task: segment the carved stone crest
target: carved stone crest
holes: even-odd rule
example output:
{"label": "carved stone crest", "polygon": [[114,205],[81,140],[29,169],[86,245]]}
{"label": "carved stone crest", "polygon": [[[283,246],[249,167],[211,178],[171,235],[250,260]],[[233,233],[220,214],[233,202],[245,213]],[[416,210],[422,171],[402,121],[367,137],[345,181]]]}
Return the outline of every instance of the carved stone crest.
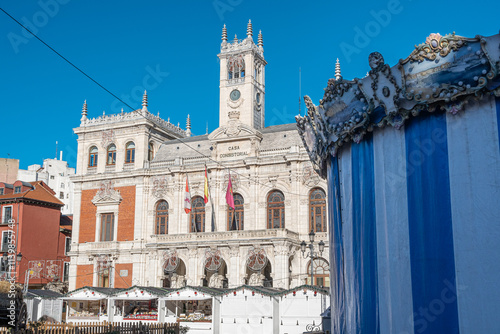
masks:
{"label": "carved stone crest", "polygon": [[108,145],[115,141],[115,134],[112,128],[110,130],[102,132],[102,139],[101,143],[102,147],[106,148]]}
{"label": "carved stone crest", "polygon": [[167,191],[167,181],[166,177],[155,177],[152,182],[152,195],[158,198],[162,197]]}
{"label": "carved stone crest", "polygon": [[[235,192],[239,189],[240,185],[240,175],[235,173],[231,174],[231,182],[233,190],[233,192]],[[229,172],[225,171],[223,184],[221,189],[225,192],[226,190],[227,192],[227,188],[229,180]]]}
{"label": "carved stone crest", "polygon": [[320,176],[316,173],[311,165],[306,165],[303,169],[302,177],[302,181],[303,185],[310,187],[312,187],[318,184],[320,180]]}
{"label": "carved stone crest", "polygon": [[101,183],[100,187],[95,196],[92,200],[92,203],[96,205],[98,204],[109,203],[116,203],[116,202],[120,203],[122,199],[120,192],[114,189],[112,184],[110,180],[106,180]]}

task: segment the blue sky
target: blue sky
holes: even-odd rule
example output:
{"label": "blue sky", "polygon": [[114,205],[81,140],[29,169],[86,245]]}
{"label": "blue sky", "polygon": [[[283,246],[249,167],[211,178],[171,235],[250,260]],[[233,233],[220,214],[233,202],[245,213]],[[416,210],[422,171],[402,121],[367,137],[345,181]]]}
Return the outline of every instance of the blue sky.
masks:
{"label": "blue sky", "polygon": [[[208,121],[209,133],[218,126],[219,95],[218,91],[219,67],[217,55],[220,50],[222,25],[227,24],[229,38],[245,38],[247,21],[252,20],[255,40],[260,29],[264,37],[264,54],[268,64],[266,68],[266,126],[293,122],[298,110],[299,88],[299,66],[302,72],[302,95],[308,95],[318,104],[328,79],[334,76],[335,59],[340,58],[343,78],[363,77],[368,70],[368,54],[379,50],[390,65],[405,57],[431,33],[449,34],[455,31],[458,36],[496,35],[500,28],[498,23],[499,1],[480,2],[456,1],[451,6],[444,2],[423,0],[357,1],[338,2],[318,0],[306,1],[215,0],[197,1],[120,1],[68,0],[14,1],[0,0],[0,7],[33,30],[44,41],[117,96],[127,100],[135,108],[140,108],[142,88],[148,86],[149,110],[184,127],[187,114],[191,114],[193,134],[205,134]],[[0,157],[20,159],[20,168],[42,163],[44,158],[55,158],[56,142],[72,168],[76,163],[77,138],[72,129],[79,126],[83,101],[87,100],[90,117],[130,110],[64,61],[37,40],[26,33],[4,13],[0,11],[0,121],[4,135],[0,151]]]}

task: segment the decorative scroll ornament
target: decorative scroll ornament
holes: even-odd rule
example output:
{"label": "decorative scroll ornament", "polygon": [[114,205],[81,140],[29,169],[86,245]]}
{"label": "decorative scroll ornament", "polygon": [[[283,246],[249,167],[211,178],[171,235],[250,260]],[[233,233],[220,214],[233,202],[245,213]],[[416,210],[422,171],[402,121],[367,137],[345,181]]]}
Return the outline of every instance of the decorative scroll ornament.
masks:
{"label": "decorative scroll ornament", "polygon": [[159,198],[163,196],[167,191],[168,188],[166,175],[165,177],[155,177],[152,182],[152,188],[151,192],[154,197]]}
{"label": "decorative scroll ornament", "polygon": [[110,130],[102,132],[102,139],[101,143],[102,147],[106,148],[109,144],[113,143],[116,139],[115,138],[115,134],[112,128]]}
{"label": "decorative scroll ornament", "polygon": [[102,272],[110,268],[111,264],[111,260],[109,255],[104,255],[102,254],[97,257],[97,272]]}
{"label": "decorative scroll ornament", "polygon": [[248,253],[247,263],[247,267],[251,270],[255,272],[259,272],[266,266],[267,262],[267,256],[265,250],[262,248],[251,247]]}
{"label": "decorative scroll ornament", "polygon": [[390,67],[386,64],[381,54],[377,52],[372,53],[369,58],[370,72],[365,78],[348,81],[341,78],[329,80],[323,98],[318,106],[314,105],[309,97],[304,97],[308,113],[304,116],[296,116],[297,128],[314,168],[322,178],[326,178],[326,162],[329,155],[335,156],[340,147],[351,142],[359,143],[367,133],[388,125],[400,129],[409,118],[417,116],[422,110],[435,111],[440,109],[455,115],[463,110],[468,101],[479,98],[485,94],[500,95],[500,66],[500,36],[465,38],[453,34],[444,36],[437,34],[431,34],[424,44],[417,46],[408,58],[399,61],[396,66]]}
{"label": "decorative scroll ornament", "polygon": [[303,167],[302,180],[303,185],[310,187],[312,187],[318,184],[320,180],[320,179],[317,173],[316,173],[311,165],[307,165]]}
{"label": "decorative scroll ornament", "polygon": [[205,253],[204,267],[209,271],[215,272],[216,271],[221,267],[222,263],[223,260],[221,256],[221,252],[218,250],[207,250]]}
{"label": "decorative scroll ornament", "polygon": [[47,278],[54,280],[60,279],[61,267],[61,260],[47,260],[46,263],[45,269]]}
{"label": "decorative scroll ornament", "polygon": [[452,51],[457,51],[461,47],[465,45],[467,41],[474,41],[474,39],[470,39],[455,35],[455,33],[449,34],[443,37],[438,33],[432,33],[426,38],[426,42],[417,46],[415,46],[415,50],[411,53],[409,57],[402,62],[405,63],[409,61],[416,62],[414,61],[421,62],[425,60],[435,60],[438,55],[442,57],[446,56]]}
{"label": "decorative scroll ornament", "polygon": [[175,272],[180,263],[180,259],[178,256],[177,251],[173,250],[167,250],[163,252],[162,257],[164,262],[163,265],[163,269],[165,274],[171,273]]}

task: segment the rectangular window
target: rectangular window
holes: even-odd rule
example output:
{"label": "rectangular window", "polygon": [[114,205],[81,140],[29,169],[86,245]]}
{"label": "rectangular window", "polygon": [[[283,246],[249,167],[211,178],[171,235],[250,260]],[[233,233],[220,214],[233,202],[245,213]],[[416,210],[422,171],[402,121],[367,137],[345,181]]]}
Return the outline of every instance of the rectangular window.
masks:
{"label": "rectangular window", "polygon": [[64,262],[63,273],[63,281],[66,282],[69,280],[69,264],[71,263],[67,262]]}
{"label": "rectangular window", "polygon": [[14,190],[14,193],[20,193],[21,191],[21,186],[16,186]]}
{"label": "rectangular window", "polygon": [[12,231],[3,231],[2,233],[2,237],[1,252],[8,252],[9,248],[8,245],[9,245],[11,241],[11,237]]}
{"label": "rectangular window", "polygon": [[98,287],[110,287],[109,284],[109,269],[103,269],[102,271],[98,273]]}
{"label": "rectangular window", "polygon": [[114,223],[114,214],[112,213],[101,214],[101,226],[100,241],[113,241]]}
{"label": "rectangular window", "polygon": [[0,188],[0,195],[3,195],[4,193],[4,188]]}
{"label": "rectangular window", "polygon": [[69,254],[68,253],[71,249],[71,239],[70,237],[66,237],[65,242],[65,255]]}
{"label": "rectangular window", "polygon": [[64,192],[60,192],[60,197],[59,195],[60,199],[64,199]]}
{"label": "rectangular window", "polygon": [[52,174],[50,177],[50,179],[54,179],[55,178]]}
{"label": "rectangular window", "polygon": [[7,224],[12,217],[12,206],[4,206],[3,209],[2,219],[2,223]]}

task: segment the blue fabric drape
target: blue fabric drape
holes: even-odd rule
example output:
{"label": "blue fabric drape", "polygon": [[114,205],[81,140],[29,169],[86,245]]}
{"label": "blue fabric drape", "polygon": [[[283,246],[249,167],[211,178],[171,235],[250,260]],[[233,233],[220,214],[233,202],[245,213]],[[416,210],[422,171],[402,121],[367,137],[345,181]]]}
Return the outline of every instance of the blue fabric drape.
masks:
{"label": "blue fabric drape", "polygon": [[[360,144],[352,144],[351,148],[352,168],[352,200],[353,210],[352,229],[353,263],[353,273],[346,273],[347,277],[354,279],[355,294],[353,304],[348,306],[349,312],[355,312],[355,316],[356,326],[356,332],[365,334],[380,333],[378,306],[377,249],[375,203],[374,176],[373,138],[370,134]],[[353,328],[351,325],[346,327]]]}
{"label": "blue fabric drape", "polygon": [[410,247],[411,274],[415,333],[437,334],[448,333],[459,333],[458,314],[456,293],[454,251],[450,194],[446,118],[443,113],[437,113],[424,115],[408,123],[405,129],[406,161]]}
{"label": "blue fabric drape", "polygon": [[328,193],[329,206],[328,206],[330,221],[333,221],[333,225],[329,229],[331,243],[330,256],[331,266],[330,264],[331,288],[331,313],[332,333],[341,334],[346,333],[345,324],[345,312],[344,301],[345,297],[344,288],[344,265],[343,246],[342,227],[341,204],[339,174],[338,161],[337,157],[331,157],[327,177],[329,182]]}

